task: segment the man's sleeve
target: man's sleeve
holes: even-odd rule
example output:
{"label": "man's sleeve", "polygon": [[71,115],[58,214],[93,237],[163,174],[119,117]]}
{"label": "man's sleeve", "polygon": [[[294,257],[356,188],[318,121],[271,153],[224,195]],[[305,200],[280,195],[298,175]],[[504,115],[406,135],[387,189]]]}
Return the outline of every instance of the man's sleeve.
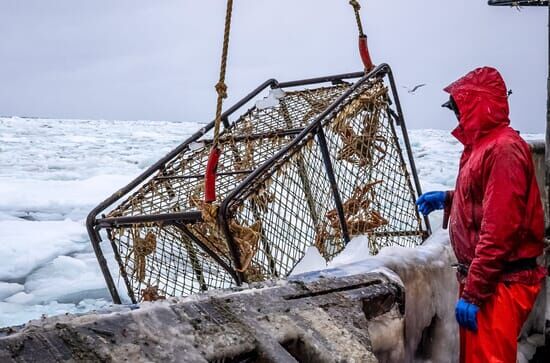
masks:
{"label": "man's sleeve", "polygon": [[479,306],[492,295],[503,272],[504,265],[508,260],[510,253],[516,248],[519,241],[518,233],[522,224],[525,213],[528,184],[528,162],[520,146],[512,144],[497,145],[486,158],[482,172],[484,194],[482,205],[482,218],[478,243],[475,252],[475,256],[470,266],[463,295],[466,300]]}

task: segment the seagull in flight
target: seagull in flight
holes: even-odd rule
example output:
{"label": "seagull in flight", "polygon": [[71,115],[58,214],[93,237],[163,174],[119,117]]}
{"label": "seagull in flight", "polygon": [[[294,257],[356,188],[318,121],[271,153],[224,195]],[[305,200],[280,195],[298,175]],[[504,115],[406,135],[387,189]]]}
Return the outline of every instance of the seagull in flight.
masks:
{"label": "seagull in flight", "polygon": [[403,86],[403,88],[406,88],[408,92],[408,93],[413,94],[420,88],[421,88],[427,85],[423,83],[424,84],[419,84],[411,88],[406,86]]}

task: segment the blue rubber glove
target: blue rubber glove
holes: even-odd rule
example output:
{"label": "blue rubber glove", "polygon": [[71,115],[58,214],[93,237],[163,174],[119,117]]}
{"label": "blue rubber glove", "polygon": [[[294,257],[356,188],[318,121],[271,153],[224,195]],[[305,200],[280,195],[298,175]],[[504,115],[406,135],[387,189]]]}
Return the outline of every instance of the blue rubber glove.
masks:
{"label": "blue rubber glove", "polygon": [[446,192],[440,191],[431,191],[421,195],[416,202],[418,209],[422,214],[426,216],[430,214],[434,210],[444,209],[445,206]]}
{"label": "blue rubber glove", "polygon": [[460,326],[471,331],[476,332],[478,328],[477,325],[477,314],[479,310],[478,306],[467,301],[461,298],[457,303],[455,309],[456,320]]}

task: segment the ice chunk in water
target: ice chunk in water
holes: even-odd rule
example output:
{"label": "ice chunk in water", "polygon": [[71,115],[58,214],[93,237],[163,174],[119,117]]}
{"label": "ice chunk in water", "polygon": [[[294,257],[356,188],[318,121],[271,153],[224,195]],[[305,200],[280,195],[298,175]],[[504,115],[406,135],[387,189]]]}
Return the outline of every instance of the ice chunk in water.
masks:
{"label": "ice chunk in water", "polygon": [[20,284],[16,283],[12,283],[2,282],[0,280],[0,300],[2,300],[15,294],[24,290],[24,286]]}
{"label": "ice chunk in water", "polygon": [[4,300],[6,301],[6,302],[14,304],[26,304],[31,302],[34,298],[33,294],[30,294],[22,291]]}

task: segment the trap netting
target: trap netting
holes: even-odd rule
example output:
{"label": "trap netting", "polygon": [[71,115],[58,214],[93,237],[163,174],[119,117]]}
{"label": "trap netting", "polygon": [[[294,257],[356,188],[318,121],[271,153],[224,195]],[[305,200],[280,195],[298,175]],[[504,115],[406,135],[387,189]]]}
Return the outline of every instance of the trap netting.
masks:
{"label": "trap netting", "polygon": [[379,68],[355,84],[342,83],[310,89],[277,89],[224,130],[220,139],[222,153],[217,172],[217,202],[211,205],[203,203],[205,169],[212,141],[207,134],[195,138],[158,167],[138,188],[104,218],[95,221],[96,227],[106,229],[130,297],[134,301],[155,299],[165,295],[180,296],[215,288],[226,288],[236,284],[286,276],[302,258],[308,246],[315,245],[328,261],[335,256],[354,235],[366,235],[372,254],[389,245],[412,246],[420,244],[426,235],[414,203],[415,193],[411,183],[409,170],[402,154],[395,126],[397,114],[392,110],[388,87],[383,78],[388,69]]}

